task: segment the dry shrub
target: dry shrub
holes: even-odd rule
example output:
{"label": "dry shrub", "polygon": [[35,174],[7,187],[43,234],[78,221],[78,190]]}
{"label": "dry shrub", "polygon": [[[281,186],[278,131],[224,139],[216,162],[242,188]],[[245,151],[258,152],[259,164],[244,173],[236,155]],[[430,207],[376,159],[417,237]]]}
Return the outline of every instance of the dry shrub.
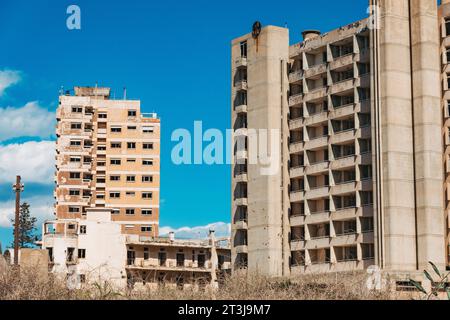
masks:
{"label": "dry shrub", "polygon": [[23,268],[19,271],[8,267],[6,271],[0,272],[0,300],[10,300],[14,299],[29,300],[112,300],[116,299],[169,300],[183,299],[188,300],[208,300],[212,299],[223,300],[385,300],[399,298],[391,291],[369,291],[366,287],[367,274],[363,272],[296,276],[298,277],[274,279],[255,274],[246,275],[238,274],[225,278],[219,290],[206,289],[200,290],[193,288],[177,289],[172,286],[162,286],[155,289],[143,288],[139,290],[120,290],[105,282],[86,285],[81,289],[69,291],[64,280],[52,275],[46,276],[37,276],[34,268],[27,269]]}

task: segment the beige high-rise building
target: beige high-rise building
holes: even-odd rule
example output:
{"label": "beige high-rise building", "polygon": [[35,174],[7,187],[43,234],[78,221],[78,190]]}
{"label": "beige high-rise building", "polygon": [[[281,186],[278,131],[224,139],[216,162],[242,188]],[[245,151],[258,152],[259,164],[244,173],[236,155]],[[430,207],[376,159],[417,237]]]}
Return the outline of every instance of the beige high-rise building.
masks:
{"label": "beige high-rise building", "polygon": [[[374,0],[369,3],[374,14],[367,18],[326,33],[312,30],[303,32],[304,41],[290,46],[288,28],[267,26],[232,41],[232,127],[239,131],[235,140],[232,179],[232,262],[235,270],[240,268],[275,276],[322,272],[362,270],[375,265],[386,271],[411,273],[426,268],[429,260],[442,269],[449,265],[450,155],[450,1],[445,1],[438,7],[437,0]],[[252,149],[253,131],[267,128],[280,134],[268,144],[279,144],[277,174],[267,174]],[[238,141],[246,138],[245,148],[240,150]]]}
{"label": "beige high-rise building", "polygon": [[127,234],[153,237],[158,235],[160,178],[160,122],[156,114],[143,114],[140,109],[140,100],[110,100],[110,88],[74,87],[75,94],[60,95],[57,113],[57,145],[56,186],[55,194],[56,200],[56,218],[60,220],[83,218],[88,209],[110,209],[112,213],[112,221],[119,223],[123,234]]}

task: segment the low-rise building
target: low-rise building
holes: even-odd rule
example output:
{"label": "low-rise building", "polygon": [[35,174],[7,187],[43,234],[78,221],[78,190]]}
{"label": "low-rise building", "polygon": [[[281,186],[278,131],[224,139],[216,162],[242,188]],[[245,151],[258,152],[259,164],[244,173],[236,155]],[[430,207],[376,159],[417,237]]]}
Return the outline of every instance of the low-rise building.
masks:
{"label": "low-rise building", "polygon": [[173,233],[168,237],[150,237],[139,235],[126,235],[121,232],[121,225],[111,219],[111,209],[92,208],[87,210],[86,217],[82,219],[60,219],[46,222],[43,227],[42,248],[48,251],[50,272],[66,276],[71,287],[79,287],[86,283],[98,283],[106,281],[118,287],[139,287],[146,286],[154,288],[159,284],[172,285],[182,288],[192,285],[216,287],[220,278],[231,268],[231,257],[228,238],[216,239],[212,230],[208,239],[202,240],[176,240]]}

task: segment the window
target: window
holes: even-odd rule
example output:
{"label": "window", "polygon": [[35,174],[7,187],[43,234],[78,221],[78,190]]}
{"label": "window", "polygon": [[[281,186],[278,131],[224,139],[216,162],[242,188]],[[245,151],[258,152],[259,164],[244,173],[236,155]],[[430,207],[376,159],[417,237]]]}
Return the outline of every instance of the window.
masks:
{"label": "window", "polygon": [[72,189],[69,190],[69,195],[72,196],[79,196],[80,194],[80,190]]}
{"label": "window", "polygon": [[148,159],[144,159],[143,161],[142,159],[142,165],[147,166],[152,166],[153,164],[153,160]]}
{"label": "window", "polygon": [[142,195],[142,199],[152,199],[152,192],[143,192]]}
{"label": "window", "polygon": [[126,209],[125,212],[126,210],[126,215],[134,215],[135,213],[135,209]]}
{"label": "window", "polygon": [[74,162],[78,163],[81,162],[81,157],[70,157],[70,162]]}
{"label": "window", "polygon": [[142,176],[142,182],[146,182],[148,183],[153,182],[153,177],[151,176]]}
{"label": "window", "polygon": [[121,165],[121,160],[119,159],[111,159],[110,162],[111,165]]}
{"label": "window", "polygon": [[81,259],[85,259],[86,257],[86,249],[78,249],[78,258]]}
{"label": "window", "polygon": [[153,149],[153,143],[143,143],[143,149]]}
{"label": "window", "polygon": [[112,209],[111,215],[112,213],[112,215],[116,215],[120,214],[120,210],[118,209]]}
{"label": "window", "polygon": [[121,143],[119,142],[111,142],[111,148],[114,149],[121,148]]}
{"label": "window", "polygon": [[111,199],[116,199],[120,198],[120,192],[110,192],[110,194],[109,194]]}
{"label": "window", "polygon": [[135,163],[136,161],[136,159],[132,158],[128,158],[127,161],[129,163]]}
{"label": "window", "polygon": [[371,192],[361,192],[361,202],[362,206],[369,206],[373,205],[373,193]]}
{"label": "window", "polygon": [[130,130],[137,130],[137,127],[135,126],[128,126],[127,129]]}
{"label": "window", "polygon": [[372,232],[374,231],[374,222],[373,217],[362,217],[360,218],[361,224],[361,228],[363,233]]}
{"label": "window", "polygon": [[106,145],[98,145],[97,148],[98,151],[106,151]]}
{"label": "window", "polygon": [[176,259],[177,267],[184,267],[185,263],[185,257],[184,253],[177,253],[176,255]]}
{"label": "window", "polygon": [[80,208],[78,207],[69,206],[68,211],[70,213],[78,213],[80,212]]}
{"label": "window", "polygon": [[80,106],[73,106],[72,109],[72,113],[82,113],[83,111],[82,107]]}
{"label": "window", "polygon": [[126,194],[126,196],[133,197],[135,196],[135,192],[129,191],[127,191]]}
{"label": "window", "polygon": [[85,283],[86,281],[86,275],[82,274],[81,275],[80,273],[79,278],[80,283]]}
{"label": "window", "polygon": [[120,176],[118,175],[111,175],[110,177],[110,181],[120,181]]}
{"label": "window", "polygon": [[150,256],[149,254],[149,250],[146,246],[144,249],[144,260],[148,260]]}
{"label": "window", "polygon": [[141,212],[142,215],[152,215],[152,209],[142,209]]}
{"label": "window", "polygon": [[244,41],[240,43],[240,49],[241,57],[243,58],[247,58],[247,41]]}
{"label": "window", "polygon": [[136,117],[137,113],[136,110],[128,110],[128,117]]}
{"label": "window", "polygon": [[130,149],[136,149],[136,143],[134,142],[127,142],[127,148]]}
{"label": "window", "polygon": [[105,194],[101,193],[97,193],[96,195],[96,199],[101,199],[99,200],[104,199],[105,199]]}
{"label": "window", "polygon": [[446,18],[445,20],[446,36],[450,36],[450,18]]}
{"label": "window", "polygon": [[142,133],[152,133],[154,132],[154,128],[152,127],[143,127],[142,131],[144,132]]}
{"label": "window", "polygon": [[69,176],[71,180],[72,179],[80,179],[81,177],[81,173],[77,172],[70,172]]}
{"label": "window", "polygon": [[68,230],[75,230],[75,225],[73,224],[69,224],[68,226]]}
{"label": "window", "polygon": [[71,123],[71,129],[82,129],[82,124],[80,123]]}
{"label": "window", "polygon": [[97,162],[97,167],[102,167],[106,166],[106,162],[102,161],[103,162]]}
{"label": "window", "polygon": [[150,226],[141,226],[141,232],[150,232],[152,231],[152,227]]}
{"label": "window", "polygon": [[107,118],[107,114],[105,113],[99,113],[98,116],[99,119],[106,119]]}
{"label": "window", "polygon": [[70,142],[70,146],[81,146],[81,140],[71,140]]}
{"label": "window", "polygon": [[111,132],[114,133],[120,133],[121,131],[121,127],[111,127]]}
{"label": "window", "polygon": [[136,180],[136,177],[134,176],[127,176],[127,180],[125,181],[129,182],[133,182],[133,184]]}

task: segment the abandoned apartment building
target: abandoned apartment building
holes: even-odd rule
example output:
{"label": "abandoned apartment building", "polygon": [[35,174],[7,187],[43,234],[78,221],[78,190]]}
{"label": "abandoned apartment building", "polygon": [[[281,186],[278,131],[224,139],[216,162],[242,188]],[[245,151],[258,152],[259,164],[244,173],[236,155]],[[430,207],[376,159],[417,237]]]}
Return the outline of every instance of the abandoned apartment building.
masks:
{"label": "abandoned apartment building", "polygon": [[[376,265],[383,271],[400,274],[406,278],[425,269],[431,260],[443,271],[450,265],[449,245],[450,165],[450,80],[450,1],[444,1],[438,6],[436,0],[374,0],[369,3],[380,9],[374,19],[373,10],[370,17],[325,33],[313,30],[303,32],[303,42],[291,45],[288,28],[255,24],[252,32],[232,41],[231,117],[233,129],[239,130],[234,147],[235,162],[232,172],[232,267],[273,276],[286,276],[299,274],[363,270]],[[277,175],[261,175],[263,165],[248,163],[252,151],[247,130],[259,128],[277,129],[282,133],[280,141],[281,160]],[[245,139],[244,150],[237,149],[238,139]],[[374,21],[379,21],[378,29],[373,26]]]}
{"label": "abandoned apartment building", "polygon": [[75,87],[73,96],[69,91],[59,97],[60,104],[57,110],[57,120],[55,212],[56,219],[45,223],[43,227],[42,248],[48,251],[51,272],[67,275],[77,285],[87,281],[107,280],[118,285],[143,284],[173,283],[180,287],[196,284],[207,284],[216,285],[218,277],[229,269],[230,252],[227,248],[228,239],[214,239],[214,232],[203,241],[159,237],[160,147],[160,121],[155,114],[142,114],[139,100],[110,100],[110,89],[97,87]]}

